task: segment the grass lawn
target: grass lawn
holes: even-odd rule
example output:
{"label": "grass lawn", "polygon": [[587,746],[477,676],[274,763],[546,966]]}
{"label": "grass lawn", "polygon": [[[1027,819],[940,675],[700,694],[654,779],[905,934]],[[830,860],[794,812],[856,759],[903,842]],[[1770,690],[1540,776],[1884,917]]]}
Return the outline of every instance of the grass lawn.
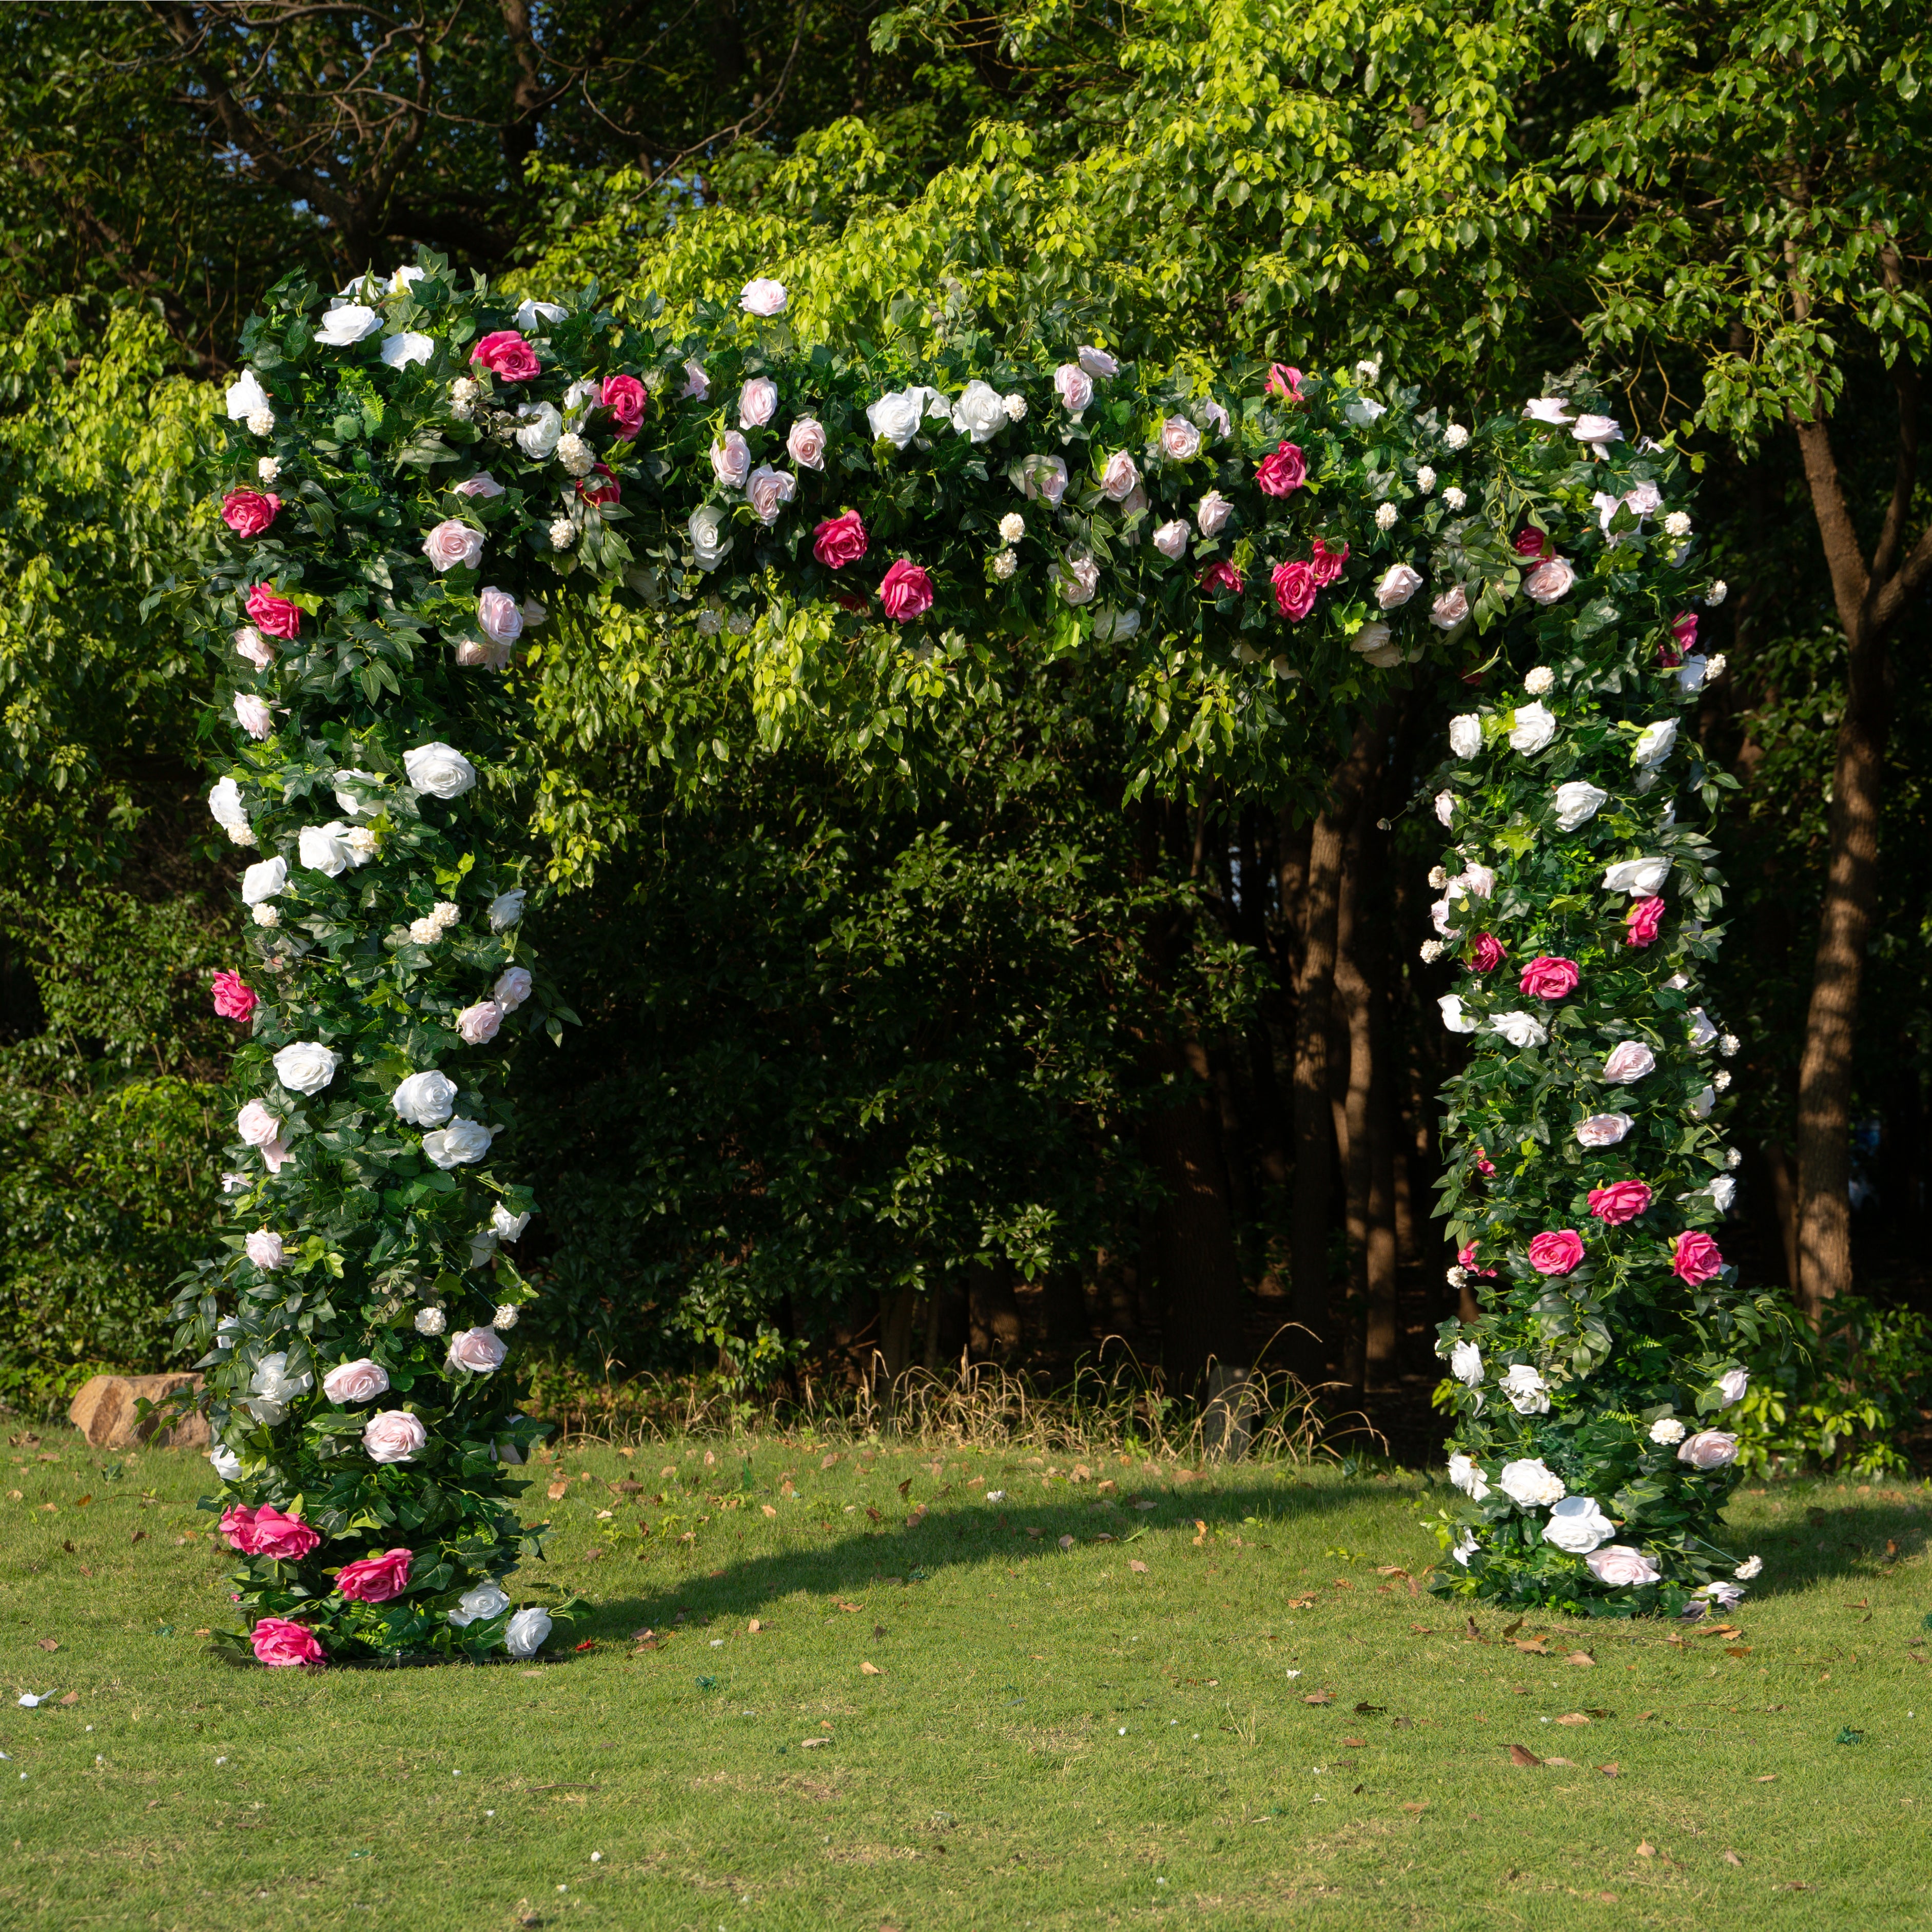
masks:
{"label": "grass lawn", "polygon": [[990,1451],[928,1452],[786,1442],[602,1448],[537,1465],[526,1511],[555,1521],[553,1561],[512,1581],[530,1600],[592,1599],[564,1661],[538,1666],[310,1673],[236,1670],[208,1657],[198,1630],[223,1620],[222,1557],[193,1500],[211,1483],[204,1460],[166,1452],[108,1457],[53,1433],[0,1467],[0,1750],[1,1924],[26,1928],[693,1928],[693,1932],[1114,1924],[1860,1927],[1932,1919],[1928,1490],[1785,1483],[1738,1498],[1736,1546],[1767,1561],[1733,1636],[1650,1627],[1475,1624],[1412,1586],[1431,1558],[1419,1478],[1254,1465],[1201,1472]]}

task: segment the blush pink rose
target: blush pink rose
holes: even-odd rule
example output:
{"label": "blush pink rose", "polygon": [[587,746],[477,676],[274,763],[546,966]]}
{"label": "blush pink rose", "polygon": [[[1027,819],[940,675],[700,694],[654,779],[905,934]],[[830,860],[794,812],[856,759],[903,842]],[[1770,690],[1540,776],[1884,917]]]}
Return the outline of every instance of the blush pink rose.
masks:
{"label": "blush pink rose", "polygon": [[274,593],[266,585],[256,585],[248,592],[245,606],[248,614],[259,631],[267,636],[291,640],[298,634],[303,613],[298,605]]}
{"label": "blush pink rose", "polygon": [[484,1000],[465,1009],[456,1016],[458,1034],[465,1042],[473,1046],[490,1043],[496,1036],[504,1016],[504,1009],[494,1000]]}
{"label": "blush pink rose", "polygon": [[248,1552],[278,1561],[298,1561],[320,1545],[320,1535],[304,1522],[268,1504],[256,1511],[249,1534]]}
{"label": "blush pink rose", "polygon": [[1666,908],[1666,902],[1660,897],[1652,896],[1634,902],[1624,916],[1628,929],[1625,944],[1635,947],[1648,946],[1658,938]]}
{"label": "blush pink rose", "polygon": [[312,1632],[298,1623],[281,1618],[266,1616],[259,1619],[250,1634],[250,1643],[257,1660],[267,1666],[280,1667],[317,1664],[325,1660],[321,1646]]}
{"label": "blush pink rose", "polygon": [[1264,392],[1297,402],[1304,400],[1300,386],[1302,380],[1302,372],[1298,368],[1276,363],[1270,364]]}
{"label": "blush pink rose", "polygon": [[1564,1229],[1542,1232],[1531,1240],[1528,1258],[1532,1268],[1544,1275],[1567,1275],[1582,1261],[1586,1250],[1580,1237],[1574,1230]]}
{"label": "blush pink rose", "polygon": [[1198,581],[1201,591],[1214,598],[1225,594],[1240,595],[1244,589],[1244,574],[1231,563],[1218,560],[1205,568]]}
{"label": "blush pink rose", "polygon": [[470,362],[487,368],[498,380],[512,382],[530,380],[541,374],[541,365],[534,350],[520,334],[512,329],[491,332],[479,340],[471,352]]}
{"label": "blush pink rose", "polygon": [[484,533],[457,520],[448,518],[436,525],[426,534],[422,548],[439,574],[459,567],[475,569],[480,563],[484,545]]}
{"label": "blush pink rose", "polygon": [[1256,480],[1262,490],[1272,496],[1286,496],[1304,486],[1306,480],[1306,463],[1300,448],[1290,442],[1282,441],[1275,452],[1265,457],[1257,467]]}
{"label": "blush pink rose", "polygon": [[416,1416],[406,1410],[376,1412],[365,1424],[362,1436],[365,1450],[376,1462],[388,1464],[413,1460],[416,1453],[425,1446],[428,1439],[427,1429]]}
{"label": "blush pink rose", "polygon": [[1325,586],[1339,577],[1350,554],[1350,547],[1345,539],[1338,550],[1330,550],[1323,539],[1318,536],[1313,539],[1310,568],[1317,586]]}
{"label": "blush pink rose", "polygon": [[1687,1437],[1677,1450],[1677,1458],[1698,1470],[1706,1472],[1726,1466],[1736,1460],[1738,1439],[1733,1435],[1718,1430],[1702,1430]]}
{"label": "blush pink rose", "polygon": [[634,440],[644,421],[649,394],[643,382],[632,375],[620,374],[604,379],[602,390],[602,401],[622,440]]}
{"label": "blush pink rose", "polygon": [[1506,955],[1500,943],[1492,934],[1486,932],[1478,934],[1474,940],[1469,963],[1472,970],[1479,973],[1488,973],[1502,963]]}
{"label": "blush pink rose", "polygon": [[1526,560],[1539,560],[1554,555],[1553,544],[1546,532],[1532,526],[1526,526],[1514,538],[1514,548],[1519,557]]}
{"label": "blush pink rose", "polygon": [[452,1337],[448,1347],[448,1360],[455,1366],[476,1373],[492,1373],[501,1366],[507,1354],[507,1347],[494,1328],[485,1327],[464,1330]]}
{"label": "blush pink rose", "polygon": [[252,1547],[252,1532],[256,1510],[233,1504],[223,1512],[218,1523],[219,1532],[236,1551],[249,1554]]}
{"label": "blush pink rose", "polygon": [[1307,616],[1316,602],[1318,586],[1310,564],[1302,562],[1286,562],[1275,567],[1270,578],[1278,609],[1289,621],[1298,621]]}
{"label": "blush pink rose", "polygon": [[323,1378],[322,1390],[329,1400],[339,1404],[367,1401],[388,1390],[391,1384],[386,1370],[369,1358],[340,1363]]}
{"label": "blush pink rose", "polygon": [[258,1004],[258,998],[234,971],[217,972],[213,977],[213,1004],[218,1016],[244,1023],[251,1018]]}
{"label": "blush pink rose", "polygon": [[238,536],[245,538],[258,536],[271,527],[281,504],[278,496],[244,488],[231,490],[224,497],[221,512],[223,520]]}
{"label": "blush pink rose", "polygon": [[1624,1180],[1590,1190],[1587,1200],[1591,1214],[1610,1225],[1621,1225],[1647,1211],[1652,1202],[1652,1191],[1647,1184],[1638,1180]]}
{"label": "blush pink rose", "polygon": [[1550,556],[1536,566],[1523,580],[1523,590],[1533,602],[1545,606],[1562,598],[1574,585],[1576,578],[1574,568],[1568,560],[1559,556]]}
{"label": "blush pink rose", "polygon": [[815,526],[812,549],[817,561],[830,569],[841,568],[866,556],[870,542],[861,518],[856,511],[848,511],[838,517],[823,520]]}
{"label": "blush pink rose", "polygon": [[880,596],[886,616],[896,622],[905,622],[922,614],[933,607],[934,590],[931,578],[924,568],[902,557],[890,567],[880,586]]}
{"label": "blush pink rose", "polygon": [[1562,998],[1574,990],[1580,980],[1579,970],[1574,962],[1558,956],[1540,956],[1529,962],[1522,970],[1520,982],[1520,989],[1525,993],[1549,1001]]}
{"label": "blush pink rose", "polygon": [[1495,1279],[1497,1272],[1494,1268],[1481,1267],[1478,1264],[1478,1245],[1472,1240],[1463,1246],[1458,1254],[1458,1265],[1474,1275],[1483,1278]]}
{"label": "blush pink rose", "polygon": [[336,1587],[344,1598],[374,1604],[390,1601],[402,1594],[408,1583],[413,1552],[406,1549],[394,1549],[374,1557],[358,1560],[344,1566],[336,1576]]}
{"label": "blush pink rose", "polygon": [[1672,1270],[1688,1285],[1695,1285],[1719,1275],[1724,1264],[1720,1249],[1708,1236],[1698,1231],[1687,1231],[1677,1237],[1672,1247]]}

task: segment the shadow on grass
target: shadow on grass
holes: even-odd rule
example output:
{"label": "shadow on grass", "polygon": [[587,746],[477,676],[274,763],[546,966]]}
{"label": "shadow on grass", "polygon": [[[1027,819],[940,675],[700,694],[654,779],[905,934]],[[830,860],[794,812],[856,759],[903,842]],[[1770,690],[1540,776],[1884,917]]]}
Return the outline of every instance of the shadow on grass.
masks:
{"label": "shadow on grass", "polygon": [[1753,1582],[1750,1600],[1764,1601],[1832,1582],[1850,1587],[1881,1578],[1898,1564],[1924,1556],[1932,1544],[1932,1512],[1902,1499],[1895,1502],[1876,1497],[1828,1506],[1805,1503],[1798,1496],[1782,1500],[1783,1512],[1770,1524],[1735,1524],[1726,1541],[1743,1557],[1756,1553],[1765,1560],[1765,1572]]}

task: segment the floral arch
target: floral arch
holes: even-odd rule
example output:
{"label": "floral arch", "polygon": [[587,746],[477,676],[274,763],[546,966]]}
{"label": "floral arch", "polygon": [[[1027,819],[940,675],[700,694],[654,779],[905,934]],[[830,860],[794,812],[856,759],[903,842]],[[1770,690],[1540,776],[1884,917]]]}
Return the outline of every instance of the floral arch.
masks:
{"label": "floral arch", "polygon": [[1280,792],[1331,726],[1473,628],[1526,673],[1524,693],[1456,719],[1435,808],[1450,837],[1429,951],[1466,969],[1444,1016],[1475,1048],[1450,1092],[1449,1229],[1485,1312],[1442,1331],[1459,1420],[1442,1588],[1612,1615],[1734,1600],[1739,1567],[1711,1540],[1734,1477],[1732,1439],[1708,1424],[1742,1390],[1738,1353],[1761,1323],[1708,1234],[1729,1202],[1720,1034],[1698,1002],[1697,974],[1719,942],[1720,881],[1701,831],[1718,787],[1677,713],[1721,662],[1698,654],[1695,551],[1676,452],[1628,443],[1585,388],[1467,428],[1380,390],[1372,364],[1335,377],[1256,364],[1213,380],[1126,364],[1094,345],[969,343],[914,361],[794,343],[776,281],[682,328],[620,323],[589,292],[566,304],[504,300],[429,258],[333,299],[291,280],[244,333],[247,370],[228,392],[226,543],[190,615],[223,674],[236,749],[208,802],[248,864],[250,973],[218,977],[217,1007],[244,1027],[224,1249],[180,1294],[180,1340],[200,1354],[245,1630],[222,1641],[268,1664],[536,1651],[550,1627],[510,1586],[533,1540],[513,1513],[522,1453],[543,1432],[514,1412],[509,1364],[529,1287],[514,1257],[536,1204],[514,1176],[502,1043],[570,1018],[530,940],[543,890],[524,860],[512,776],[525,700],[506,671],[533,628],[632,614],[740,632],[776,706],[806,656],[884,634],[907,676],[938,694],[994,644],[1072,665],[1109,691],[1133,728],[1132,789],[1217,782]]}

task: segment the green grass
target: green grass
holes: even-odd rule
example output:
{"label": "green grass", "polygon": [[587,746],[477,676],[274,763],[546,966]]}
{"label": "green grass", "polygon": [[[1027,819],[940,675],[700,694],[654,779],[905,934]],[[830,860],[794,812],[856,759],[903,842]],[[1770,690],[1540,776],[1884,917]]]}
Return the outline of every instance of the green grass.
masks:
{"label": "green grass", "polygon": [[[1735,1639],[1645,1626],[1552,1627],[1545,1657],[1410,1588],[1430,1558],[1419,1479],[1246,1466],[1195,1475],[1098,1460],[1082,1473],[1018,1453],[853,1449],[823,1470],[820,1444],[771,1441],[744,1444],[568,1454],[568,1495],[547,1504],[544,1466],[526,1506],[556,1520],[554,1560],[520,1578],[524,1596],[592,1599],[574,1636],[595,1646],[548,1666],[310,1673],[239,1670],[210,1658],[196,1630],[222,1622],[221,1559],[192,1501],[208,1484],[199,1458],[88,1454],[70,1436],[12,1448],[0,1474],[0,1637],[10,1689],[0,1707],[1,1922],[10,1927],[486,1928],[527,1924],[749,1932],[1140,1924],[1805,1928],[1924,1922],[1932,1908],[1926,1491],[1785,1484],[1738,1499],[1737,1544],[1768,1562]],[[1510,1744],[1572,1765],[1514,1766]],[[20,1709],[21,1690],[76,1699]],[[630,1640],[644,1627],[674,1634],[652,1650]]]}

